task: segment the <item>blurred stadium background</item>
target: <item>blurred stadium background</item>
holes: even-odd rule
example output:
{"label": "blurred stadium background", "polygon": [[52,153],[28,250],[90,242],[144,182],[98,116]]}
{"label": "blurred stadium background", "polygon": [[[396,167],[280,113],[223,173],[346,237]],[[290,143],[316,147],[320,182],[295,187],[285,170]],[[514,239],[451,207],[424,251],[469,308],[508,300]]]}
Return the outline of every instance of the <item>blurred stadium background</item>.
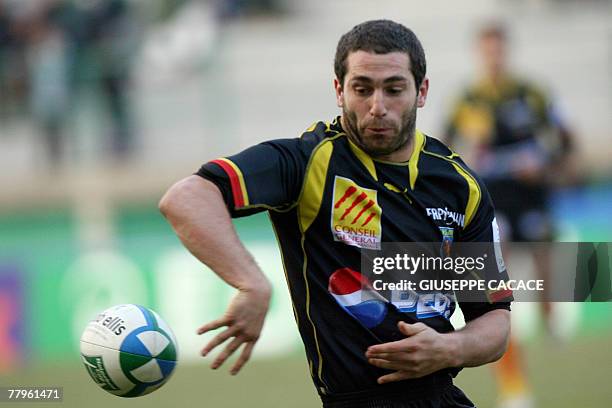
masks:
{"label": "blurred stadium background", "polygon": [[[422,38],[427,54],[431,89],[427,107],[419,112],[419,128],[431,135],[440,135],[450,101],[474,71],[473,33],[479,23],[492,17],[505,19],[512,30],[513,58],[518,70],[540,80],[540,85],[552,90],[578,137],[583,184],[557,191],[552,206],[562,241],[610,241],[612,226],[612,1],[530,0],[406,1],[188,0],[0,0],[0,273],[0,386],[64,386],[64,406],[220,406],[317,406],[317,396],[308,376],[303,350],[297,334],[274,237],[265,215],[235,221],[240,234],[276,287],[273,304],[253,361],[238,377],[210,370],[197,353],[206,340],[195,336],[196,327],[220,314],[232,292],[182,248],[155,206],[171,183],[195,171],[202,163],[269,138],[294,137],[315,120],[328,120],[337,114],[332,86],[332,58],[339,35],[365,19],[387,17],[408,25]],[[612,403],[612,303],[554,304],[560,339],[545,337],[536,304],[515,304],[515,328],[525,347],[530,380],[540,407],[609,407]],[[139,303],[154,308],[171,324],[179,341],[180,363],[174,378],[162,390],[138,400],[122,400],[97,389],[80,364],[77,341],[87,321],[99,311],[117,303]],[[464,370],[458,381],[481,407],[493,406],[496,392],[488,367]]]}

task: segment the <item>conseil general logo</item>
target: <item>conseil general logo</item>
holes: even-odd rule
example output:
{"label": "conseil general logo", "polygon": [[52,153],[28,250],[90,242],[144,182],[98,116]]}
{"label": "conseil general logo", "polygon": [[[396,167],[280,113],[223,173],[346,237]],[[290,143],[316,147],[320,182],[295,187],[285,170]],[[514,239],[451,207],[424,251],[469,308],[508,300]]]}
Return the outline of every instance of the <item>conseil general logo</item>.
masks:
{"label": "conseil general logo", "polygon": [[382,211],[377,201],[377,191],[361,187],[351,180],[340,176],[335,176],[334,183],[331,222],[332,233],[335,241],[367,249],[381,249],[381,219]]}

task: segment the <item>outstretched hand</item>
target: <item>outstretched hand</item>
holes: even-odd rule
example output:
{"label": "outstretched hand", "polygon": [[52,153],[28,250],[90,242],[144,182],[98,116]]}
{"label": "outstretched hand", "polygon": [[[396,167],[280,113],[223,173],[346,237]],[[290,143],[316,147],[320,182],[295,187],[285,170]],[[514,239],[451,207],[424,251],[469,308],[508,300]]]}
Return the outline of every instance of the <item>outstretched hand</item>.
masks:
{"label": "outstretched hand", "polygon": [[230,371],[232,375],[237,374],[242,367],[249,359],[253,349],[260,335],[269,304],[270,296],[270,289],[254,291],[239,290],[230,303],[223,316],[200,327],[197,331],[198,335],[223,327],[227,328],[217,334],[201,351],[202,356],[206,356],[214,349],[228,340],[232,339],[217,356],[211,365],[211,369],[217,369],[237,350],[244,344],[242,352]]}
{"label": "outstretched hand", "polygon": [[432,328],[422,323],[410,324],[399,322],[397,327],[407,337],[401,340],[372,346],[367,349],[366,356],[369,363],[377,367],[396,371],[378,378],[378,384],[408,379],[419,378],[444,368],[454,365],[454,355],[453,344],[449,336],[439,333]]}

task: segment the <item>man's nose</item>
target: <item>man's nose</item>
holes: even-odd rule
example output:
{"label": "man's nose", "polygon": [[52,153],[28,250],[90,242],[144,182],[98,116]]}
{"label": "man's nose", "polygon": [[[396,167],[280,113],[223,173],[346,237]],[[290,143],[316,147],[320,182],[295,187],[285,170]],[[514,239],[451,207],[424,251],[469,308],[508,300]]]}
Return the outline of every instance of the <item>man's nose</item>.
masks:
{"label": "man's nose", "polygon": [[385,104],[384,94],[383,94],[382,90],[376,90],[373,94],[371,100],[370,114],[375,117],[382,117],[386,115],[387,111]]}

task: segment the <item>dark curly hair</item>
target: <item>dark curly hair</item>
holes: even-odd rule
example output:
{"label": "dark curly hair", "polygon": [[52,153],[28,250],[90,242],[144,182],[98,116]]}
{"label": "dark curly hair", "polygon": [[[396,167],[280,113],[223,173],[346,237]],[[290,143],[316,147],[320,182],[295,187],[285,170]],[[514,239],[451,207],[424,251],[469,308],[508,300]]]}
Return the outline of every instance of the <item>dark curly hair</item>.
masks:
{"label": "dark curly hair", "polygon": [[349,54],[359,50],[381,54],[396,52],[403,52],[409,55],[412,74],[417,88],[421,85],[426,73],[426,59],[422,45],[414,32],[401,24],[388,20],[370,20],[357,25],[341,37],[337,46],[334,63],[334,69],[337,79],[343,84],[347,70],[346,61]]}

